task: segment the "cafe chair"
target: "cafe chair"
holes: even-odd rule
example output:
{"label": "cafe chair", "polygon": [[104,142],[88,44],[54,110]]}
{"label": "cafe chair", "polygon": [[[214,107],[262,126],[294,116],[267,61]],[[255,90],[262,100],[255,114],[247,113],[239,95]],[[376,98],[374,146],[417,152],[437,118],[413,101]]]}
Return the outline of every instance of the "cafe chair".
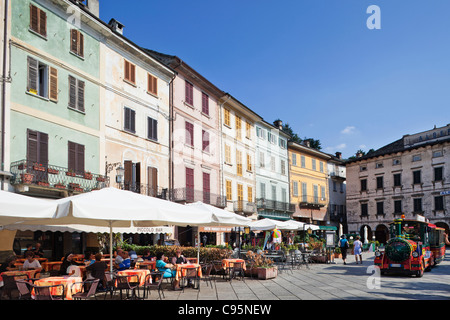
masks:
{"label": "cafe chair", "polygon": [[211,263],[205,263],[207,264],[203,264],[201,268],[202,268],[202,281],[203,279],[206,283],[208,287],[208,281],[211,285],[212,288],[212,280],[211,273],[213,268],[213,264]]}
{"label": "cafe chair", "polygon": [[233,278],[237,278],[239,276],[241,280],[245,281],[244,279],[245,273],[244,275],[244,270],[243,266],[244,262],[230,262],[230,266],[227,269],[227,274],[229,278],[230,282],[231,282]]}
{"label": "cafe chair", "polygon": [[31,294],[31,287],[30,282],[24,279],[17,279],[19,280],[15,280],[19,293],[19,300],[30,300],[32,299]]}
{"label": "cafe chair", "polygon": [[[198,274],[198,271],[200,267],[185,267],[181,266],[181,272],[180,287],[182,287],[184,293],[184,289],[188,284],[190,281],[192,284],[193,288],[195,288],[195,283],[197,283],[197,288],[200,292],[200,278]],[[181,285],[184,281],[185,283],[186,284],[182,285]]]}
{"label": "cafe chair", "polygon": [[222,276],[222,278],[225,278],[226,272],[222,265],[222,261],[218,260],[214,261],[213,260],[212,266],[213,264],[213,268],[212,273],[215,275],[214,280],[215,282],[218,275],[219,277]]}
{"label": "cafe chair", "polygon": [[146,294],[146,293],[150,294],[150,290],[153,288],[158,290],[158,292],[160,300],[161,300],[161,292],[164,298],[165,298],[162,285],[163,276],[163,272],[152,272],[146,276],[144,284],[144,293],[143,297],[145,300]]}
{"label": "cafe chair", "polygon": [[[64,300],[64,291],[65,289],[63,284],[56,284],[54,285],[46,286],[32,285],[35,295],[35,300]],[[61,294],[57,295],[52,294],[52,291],[56,291],[58,287]]]}
{"label": "cafe chair", "polygon": [[138,288],[139,284],[140,283],[135,283],[131,281],[130,282],[130,278],[134,278],[137,276],[135,275],[116,275],[115,279],[114,290],[115,291],[119,290],[120,292],[120,299],[123,300],[122,291],[125,290],[126,292],[126,299],[130,299],[129,296],[129,292],[131,289],[132,293],[131,299],[136,300],[140,298],[136,295],[136,289]]}
{"label": "cafe chair", "polygon": [[96,301],[97,300],[96,295],[95,296],[100,279],[89,279],[82,282],[76,282],[71,285],[71,289],[73,293],[73,287],[76,285],[82,284],[82,291],[74,294],[72,296],[74,300],[80,300],[84,299],[86,300],[92,297],[94,297]]}
{"label": "cafe chair", "polygon": [[16,274],[14,275],[2,275],[3,281],[4,282],[2,295],[3,294],[4,294],[11,300],[15,297],[16,297],[19,291],[17,286],[16,281],[22,279],[27,280],[28,278],[27,274]]}
{"label": "cafe chair", "polygon": [[104,300],[106,300],[106,296],[107,296],[109,292],[111,300],[114,292],[114,280],[115,274],[110,272],[105,272],[105,276],[104,285],[105,291]]}

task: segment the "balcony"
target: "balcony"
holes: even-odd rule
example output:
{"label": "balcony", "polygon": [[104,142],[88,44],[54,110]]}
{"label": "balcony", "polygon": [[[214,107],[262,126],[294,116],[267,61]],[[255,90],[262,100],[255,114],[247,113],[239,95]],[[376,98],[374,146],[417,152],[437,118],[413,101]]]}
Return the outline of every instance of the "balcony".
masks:
{"label": "balcony", "polygon": [[317,196],[302,196],[302,197],[299,203],[300,208],[320,208],[326,206],[327,202],[326,198],[319,197]]}
{"label": "balcony", "polygon": [[345,181],[346,179],[346,175],[344,171],[333,171],[335,172],[330,172],[330,175],[331,179],[338,181]]}
{"label": "balcony", "polygon": [[22,160],[11,163],[11,172],[13,176],[11,179],[11,184],[18,186],[26,186],[41,190],[77,193],[89,192],[93,190],[101,189],[109,186],[109,178],[99,174],[94,174],[87,171],[85,172],[74,172],[68,168],[47,164],[32,163],[32,162],[25,160]]}
{"label": "balcony", "polygon": [[257,210],[256,204],[253,202],[244,201],[242,200],[237,200],[239,201],[234,201],[233,205],[233,209],[235,213],[247,214],[249,215],[255,213]]}
{"label": "balcony", "polygon": [[226,198],[223,196],[200,190],[196,190],[189,188],[176,188],[172,190],[171,197],[172,201],[177,202],[182,202],[191,203],[199,201],[203,202],[203,203],[212,205],[221,208],[226,208]]}
{"label": "balcony", "polygon": [[295,204],[284,202],[277,201],[273,200],[268,200],[263,198],[259,198],[258,200],[257,198],[257,208],[263,210],[272,210],[286,212],[295,212]]}
{"label": "balcony", "polygon": [[133,183],[125,182],[123,186],[124,190],[128,190],[143,195],[145,195],[162,199],[167,200],[169,200],[169,195],[168,188],[157,187],[147,184]]}

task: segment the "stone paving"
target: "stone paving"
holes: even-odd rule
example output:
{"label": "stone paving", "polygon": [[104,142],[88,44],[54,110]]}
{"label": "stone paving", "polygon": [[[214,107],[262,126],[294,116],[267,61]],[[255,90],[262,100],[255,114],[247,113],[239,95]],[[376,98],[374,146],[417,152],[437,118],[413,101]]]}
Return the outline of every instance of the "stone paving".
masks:
{"label": "stone paving", "polygon": [[[363,253],[363,264],[355,264],[354,256],[348,256],[347,265],[344,265],[341,259],[336,259],[334,264],[310,264],[308,269],[304,265],[300,269],[284,270],[274,279],[262,280],[246,277],[244,281],[240,280],[226,281],[219,277],[211,286],[202,281],[200,291],[192,288],[186,288],[184,292],[178,291],[164,290],[165,300],[175,301],[212,300],[244,301],[263,300],[269,301],[286,300],[431,300],[450,300],[450,249],[447,249],[445,260],[430,272],[425,272],[422,278],[398,275],[391,275],[378,277],[374,272],[373,263],[374,253]],[[159,299],[157,292],[152,290],[148,300],[155,300]]]}

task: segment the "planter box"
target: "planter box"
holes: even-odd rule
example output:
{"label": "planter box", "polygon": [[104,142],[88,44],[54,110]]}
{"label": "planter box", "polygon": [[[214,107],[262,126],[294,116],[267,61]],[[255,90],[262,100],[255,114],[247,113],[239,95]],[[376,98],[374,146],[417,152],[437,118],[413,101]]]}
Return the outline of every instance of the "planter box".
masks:
{"label": "planter box", "polygon": [[276,267],[271,267],[273,268],[257,268],[258,275],[258,279],[263,280],[265,280],[275,278],[277,277],[278,271]]}
{"label": "planter box", "polygon": [[334,258],[342,258],[342,254],[338,253],[340,254],[336,253],[334,254]]}
{"label": "planter box", "polygon": [[69,176],[75,177],[76,175],[76,173],[72,172],[66,172],[66,175]]}
{"label": "planter box", "polygon": [[49,174],[59,174],[59,170],[48,168],[47,171]]}
{"label": "planter box", "polygon": [[63,184],[55,184],[54,187],[58,189],[66,189],[66,186]]}
{"label": "planter box", "polygon": [[45,167],[43,167],[35,165],[34,167],[33,165],[33,169],[36,171],[44,171],[42,172],[46,171]]}
{"label": "planter box", "polygon": [[21,178],[23,183],[26,184],[31,184],[34,176],[33,174],[24,173],[26,174],[21,174]]}
{"label": "planter box", "polygon": [[106,179],[103,177],[98,177],[95,179],[99,182],[105,182]]}
{"label": "planter box", "polygon": [[47,182],[38,181],[38,183],[36,183],[40,186],[43,186],[48,187],[49,185],[49,183]]}
{"label": "planter box", "polygon": [[84,179],[91,180],[92,180],[93,176],[91,173],[84,173]]}

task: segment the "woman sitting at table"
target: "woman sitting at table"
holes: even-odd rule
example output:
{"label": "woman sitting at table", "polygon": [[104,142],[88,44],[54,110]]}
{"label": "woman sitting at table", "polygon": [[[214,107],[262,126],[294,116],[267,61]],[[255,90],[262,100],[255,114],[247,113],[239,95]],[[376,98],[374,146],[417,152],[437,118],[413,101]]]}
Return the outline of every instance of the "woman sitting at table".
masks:
{"label": "woman sitting at table", "polygon": [[16,258],[16,256],[12,255],[13,256],[9,256],[6,260],[0,267],[0,274],[3,272],[7,271],[11,271],[18,270],[19,268],[15,266]]}
{"label": "woman sitting at table", "polygon": [[27,252],[25,259],[26,259],[23,265],[23,270],[32,270],[41,271],[42,269],[42,268],[38,260],[34,258],[36,257],[35,256],[33,252]]}
{"label": "woman sitting at table", "polygon": [[172,269],[176,266],[170,263],[167,263],[164,261],[166,257],[165,257],[163,253],[158,253],[156,259],[157,259],[156,264],[156,268],[161,272],[163,272],[163,278],[173,278],[173,290],[182,290],[179,286],[179,281],[175,279],[176,273],[176,269],[174,270]]}
{"label": "woman sitting at table", "polygon": [[182,251],[181,249],[177,249],[176,254],[176,256],[172,258],[172,264],[187,264],[187,259],[182,255]]}
{"label": "woman sitting at table", "polygon": [[150,254],[150,250],[149,249],[145,249],[143,253],[144,253],[142,257],[143,260],[147,260],[151,261],[154,258],[156,258]]}
{"label": "woman sitting at table", "polygon": [[72,270],[70,274],[68,272],[68,268],[73,265],[78,266],[82,266],[85,264],[76,262],[73,258],[73,253],[67,253],[64,258],[60,267],[60,274],[61,276],[68,275],[73,275],[75,272],[75,270]]}

